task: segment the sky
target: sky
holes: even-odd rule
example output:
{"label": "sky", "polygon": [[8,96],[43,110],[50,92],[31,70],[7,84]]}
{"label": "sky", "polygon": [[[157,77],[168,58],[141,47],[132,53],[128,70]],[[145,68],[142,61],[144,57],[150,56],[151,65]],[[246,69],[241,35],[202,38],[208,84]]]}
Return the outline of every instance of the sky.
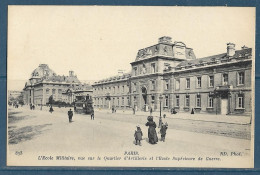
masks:
{"label": "sky", "polygon": [[226,43],[231,42],[236,44],[236,49],[240,49],[244,45],[254,48],[255,38],[255,8],[247,7],[174,7],[114,6],[8,6],[8,53],[7,60],[8,68],[7,77],[9,90],[21,90],[24,86],[25,81],[29,79],[32,72],[40,64],[48,64],[51,69],[59,75],[68,75],[69,71],[73,69],[79,80],[86,82],[91,82],[109,77],[117,74],[119,70],[131,71],[131,67],[130,63],[134,61],[138,50],[158,43],[158,38],[162,36],[171,36],[173,41],[181,41],[185,43],[187,47],[193,48],[196,57],[199,58],[226,52]]}

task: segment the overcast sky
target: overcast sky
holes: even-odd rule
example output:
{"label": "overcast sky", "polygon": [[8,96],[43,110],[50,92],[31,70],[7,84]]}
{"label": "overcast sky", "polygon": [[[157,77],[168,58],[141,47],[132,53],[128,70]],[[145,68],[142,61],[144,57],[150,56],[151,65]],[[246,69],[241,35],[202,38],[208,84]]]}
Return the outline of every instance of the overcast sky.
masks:
{"label": "overcast sky", "polygon": [[111,76],[116,75],[119,69],[130,71],[131,67],[129,63],[134,61],[138,50],[158,43],[158,38],[162,36],[168,36],[172,37],[173,41],[182,41],[189,47],[193,48],[197,58],[203,57],[226,52],[226,43],[231,42],[236,43],[236,49],[240,49],[244,45],[254,48],[255,28],[255,8],[215,7],[133,7],[91,6],[9,6],[8,11],[8,82],[9,89],[21,90],[24,85],[24,81],[28,79],[33,71],[40,64],[48,64],[50,68],[60,75],[68,75],[69,70],[74,70],[80,80],[99,80]]}

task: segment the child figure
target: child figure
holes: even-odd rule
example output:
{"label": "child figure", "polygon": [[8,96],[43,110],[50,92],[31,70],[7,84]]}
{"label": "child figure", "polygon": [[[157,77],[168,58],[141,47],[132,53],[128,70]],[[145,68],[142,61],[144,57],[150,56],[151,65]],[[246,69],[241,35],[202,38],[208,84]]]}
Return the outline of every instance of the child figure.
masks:
{"label": "child figure", "polygon": [[135,135],[136,145],[138,144],[138,141],[140,146],[141,146],[141,142],[143,134],[140,127],[141,126],[137,126],[137,130],[135,132],[134,137]]}
{"label": "child figure", "polygon": [[164,125],[163,123],[160,130],[161,136],[161,141],[165,142],[166,131],[168,127],[167,121]]}

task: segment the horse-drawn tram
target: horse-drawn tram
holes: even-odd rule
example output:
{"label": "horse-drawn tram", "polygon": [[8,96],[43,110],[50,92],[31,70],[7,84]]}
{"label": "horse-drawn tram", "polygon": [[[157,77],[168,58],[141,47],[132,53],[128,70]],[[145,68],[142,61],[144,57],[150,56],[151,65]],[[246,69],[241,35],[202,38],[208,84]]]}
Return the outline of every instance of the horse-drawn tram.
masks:
{"label": "horse-drawn tram", "polygon": [[74,110],[76,113],[85,114],[92,114],[94,109],[93,108],[93,103],[92,99],[82,100],[84,99],[80,100],[79,100],[75,102],[75,105]]}

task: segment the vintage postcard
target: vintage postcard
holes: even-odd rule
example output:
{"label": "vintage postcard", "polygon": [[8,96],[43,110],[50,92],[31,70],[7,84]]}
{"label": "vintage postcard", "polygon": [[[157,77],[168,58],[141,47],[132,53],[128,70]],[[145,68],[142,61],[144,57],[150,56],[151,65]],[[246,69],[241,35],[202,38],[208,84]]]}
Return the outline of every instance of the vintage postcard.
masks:
{"label": "vintage postcard", "polygon": [[198,7],[146,6],[8,6],[8,33],[7,82],[8,86],[7,111],[7,166],[72,166],[95,167],[171,167],[220,168],[254,168],[254,120],[255,100],[254,96],[255,58],[255,7]]}

